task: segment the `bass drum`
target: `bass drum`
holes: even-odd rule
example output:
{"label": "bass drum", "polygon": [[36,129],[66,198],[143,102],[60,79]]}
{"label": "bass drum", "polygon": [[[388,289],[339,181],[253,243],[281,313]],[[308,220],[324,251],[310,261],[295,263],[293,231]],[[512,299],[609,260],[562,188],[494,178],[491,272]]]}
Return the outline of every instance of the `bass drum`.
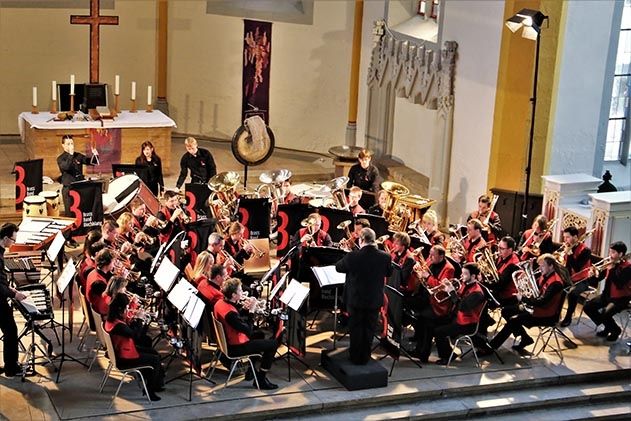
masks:
{"label": "bass drum", "polygon": [[267,134],[269,138],[261,142],[255,143],[245,125],[241,125],[233,135],[231,143],[232,152],[236,160],[242,164],[248,166],[253,166],[261,164],[267,160],[273,152],[275,145],[275,137],[273,131],[266,125]]}

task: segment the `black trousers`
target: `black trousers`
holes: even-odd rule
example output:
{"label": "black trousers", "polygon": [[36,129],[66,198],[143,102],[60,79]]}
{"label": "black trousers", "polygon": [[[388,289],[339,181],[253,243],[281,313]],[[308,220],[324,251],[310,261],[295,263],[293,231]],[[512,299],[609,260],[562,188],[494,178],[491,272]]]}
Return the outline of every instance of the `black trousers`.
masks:
{"label": "black trousers", "polygon": [[260,369],[267,371],[271,368],[278,345],[277,341],[273,339],[252,339],[246,343],[238,345],[229,345],[228,350],[231,357],[236,357],[251,354],[262,354],[262,358],[260,360]]}
{"label": "black trousers", "polygon": [[436,328],[450,323],[452,316],[437,316],[429,305],[421,312],[420,316],[414,326],[417,339],[416,351],[421,361],[426,363],[431,353],[431,348],[435,333]]}
{"label": "black trousers", "polygon": [[[438,354],[441,359],[448,359],[452,351],[451,345],[448,339],[449,336],[454,339],[460,335],[471,334],[476,330],[476,324],[459,325],[454,320],[451,323],[436,327],[434,331],[434,336]],[[483,341],[475,335],[472,339],[476,347],[484,346]]]}
{"label": "black trousers", "polygon": [[118,364],[119,368],[123,369],[140,366],[150,366],[154,369],[142,369],[140,370],[146,382],[149,392],[154,392],[159,389],[164,385],[164,379],[165,375],[158,352],[151,348],[137,347],[138,352],[140,356],[136,359],[126,359],[118,358]]}
{"label": "black trousers", "polygon": [[526,338],[532,339],[526,332],[525,327],[544,326],[552,326],[556,324],[558,320],[556,316],[541,318],[533,317],[530,313],[523,311],[509,319],[503,328],[490,342],[491,347],[495,349],[499,348],[509,337],[511,334],[515,337],[521,337],[522,342]]}
{"label": "black trousers", "polygon": [[373,338],[376,331],[379,312],[379,308],[373,309],[367,309],[348,306],[349,316],[349,333],[350,341],[349,354],[351,362],[358,365],[365,365],[370,361],[371,355]]}
{"label": "black trousers", "polygon": [[61,191],[62,195],[62,200],[64,205],[64,209],[63,216],[68,217],[70,217],[75,216],[70,211],[71,201],[69,195],[69,191],[70,187],[68,186],[63,186]]}
{"label": "black trousers", "polygon": [[0,330],[2,331],[4,338],[3,350],[4,364],[5,369],[10,369],[16,367],[18,360],[18,336],[17,327],[14,318],[13,311],[7,301],[6,297],[0,297]]}
{"label": "black trousers", "polygon": [[568,306],[567,311],[565,315],[565,320],[570,320],[572,318],[581,294],[587,291],[590,286],[595,286],[596,284],[594,278],[591,278],[572,285],[568,291],[567,298]]}
{"label": "black trousers", "polygon": [[603,324],[607,332],[612,333],[618,332],[622,329],[617,324],[613,318],[614,315],[622,311],[628,307],[629,298],[616,299],[614,300],[605,298],[601,295],[599,295],[585,302],[584,311],[596,325]]}

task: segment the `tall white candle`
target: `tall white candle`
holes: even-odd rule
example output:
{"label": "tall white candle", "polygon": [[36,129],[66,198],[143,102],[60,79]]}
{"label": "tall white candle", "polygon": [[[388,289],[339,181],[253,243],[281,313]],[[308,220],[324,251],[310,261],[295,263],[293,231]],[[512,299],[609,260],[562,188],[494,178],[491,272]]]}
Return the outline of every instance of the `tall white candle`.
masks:
{"label": "tall white candle", "polygon": [[57,100],[57,83],[56,81],[52,81],[52,100],[55,101]]}
{"label": "tall white candle", "polygon": [[117,75],[115,77],[115,88],[114,93],[115,95],[119,95],[120,93],[120,77],[121,76]]}
{"label": "tall white candle", "polygon": [[135,100],[136,98],[136,83],[134,80],[131,84],[131,100]]}
{"label": "tall white candle", "polygon": [[148,105],[152,105],[152,86],[148,86],[147,97],[147,103]]}
{"label": "tall white candle", "polygon": [[32,103],[33,107],[37,107],[37,87],[34,86],[32,89],[32,94],[33,98],[32,99]]}
{"label": "tall white candle", "polygon": [[75,76],[76,75],[72,74],[70,76],[70,95],[74,95],[75,93]]}

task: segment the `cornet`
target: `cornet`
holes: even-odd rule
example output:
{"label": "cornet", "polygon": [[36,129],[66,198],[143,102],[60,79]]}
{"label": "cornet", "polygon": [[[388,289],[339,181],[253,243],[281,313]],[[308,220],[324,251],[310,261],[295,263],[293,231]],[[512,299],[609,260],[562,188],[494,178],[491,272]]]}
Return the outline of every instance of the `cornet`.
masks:
{"label": "cornet", "polygon": [[230,263],[233,267],[236,272],[239,272],[243,270],[243,265],[239,264],[234,258],[234,257],[230,255],[227,251],[223,250],[222,250],[218,253],[224,257],[225,261],[229,261]]}
{"label": "cornet", "polygon": [[434,297],[437,302],[441,303],[448,300],[450,297],[450,291],[460,291],[462,284],[459,278],[453,278],[451,279],[443,279],[440,284],[436,286],[431,288],[427,288],[429,294]]}
{"label": "cornet", "polygon": [[179,216],[179,217],[184,224],[188,224],[191,222],[191,218],[190,216],[186,214],[185,210],[180,206],[176,206],[176,209],[179,209],[181,212]]}
{"label": "cornet", "polygon": [[247,246],[251,247],[257,258],[261,258],[262,257],[267,253],[255,246],[252,242],[248,240],[243,238],[242,240],[241,238],[242,243],[242,247],[247,247]]}
{"label": "cornet", "polygon": [[168,220],[163,221],[152,215],[149,215],[144,225],[143,229],[147,227],[155,228],[159,230],[161,230],[165,228],[169,222]]}

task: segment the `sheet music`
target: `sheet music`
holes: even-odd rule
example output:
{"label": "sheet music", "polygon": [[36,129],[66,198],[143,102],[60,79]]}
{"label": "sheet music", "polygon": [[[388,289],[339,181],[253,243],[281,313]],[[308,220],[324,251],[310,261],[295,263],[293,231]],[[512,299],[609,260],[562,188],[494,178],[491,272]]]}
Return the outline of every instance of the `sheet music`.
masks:
{"label": "sheet music", "polygon": [[304,286],[296,280],[292,280],[287,287],[279,300],[295,311],[299,311],[302,305],[307,297],[309,293],[309,288]]}
{"label": "sheet music", "polygon": [[166,257],[162,259],[162,260],[154,276],[155,281],[161,289],[167,292],[172,288],[175,281],[179,273],[179,269]]}
{"label": "sheet music", "polygon": [[332,265],[330,266],[313,267],[311,268],[315,275],[321,287],[333,286],[338,285],[344,285],[346,278],[346,274],[338,272],[335,268],[336,267]]}
{"label": "sheet music", "polygon": [[40,314],[39,310],[38,310],[33,298],[26,292],[22,292],[27,296],[24,300],[20,301],[20,304],[31,314]]}
{"label": "sheet music", "polygon": [[54,239],[46,252],[48,258],[51,262],[55,262],[56,258],[64,246],[66,240],[65,239],[61,231],[57,231]]}
{"label": "sheet music", "polygon": [[62,272],[59,276],[57,280],[57,287],[60,294],[63,294],[76,273],[76,268],[72,258],[70,258],[66,264]]}
{"label": "sheet music", "polygon": [[199,323],[204,312],[205,306],[205,302],[196,295],[194,294],[189,296],[189,300],[184,311],[183,315],[188,324],[194,329],[196,329]]}
{"label": "sheet music", "polygon": [[158,262],[163,252],[165,247],[166,247],[166,243],[162,243],[160,246],[156,255],[152,262],[150,270],[152,272],[154,272],[156,263]]}
{"label": "sheet music", "polygon": [[181,279],[173,288],[173,289],[168,295],[168,300],[180,311],[184,311],[187,306],[192,295],[196,295],[197,289],[191,284],[187,280]]}
{"label": "sheet music", "polygon": [[286,282],[288,275],[289,277],[289,272],[286,272],[280,279],[271,291],[268,298],[268,301],[271,301],[277,294],[287,281]]}

